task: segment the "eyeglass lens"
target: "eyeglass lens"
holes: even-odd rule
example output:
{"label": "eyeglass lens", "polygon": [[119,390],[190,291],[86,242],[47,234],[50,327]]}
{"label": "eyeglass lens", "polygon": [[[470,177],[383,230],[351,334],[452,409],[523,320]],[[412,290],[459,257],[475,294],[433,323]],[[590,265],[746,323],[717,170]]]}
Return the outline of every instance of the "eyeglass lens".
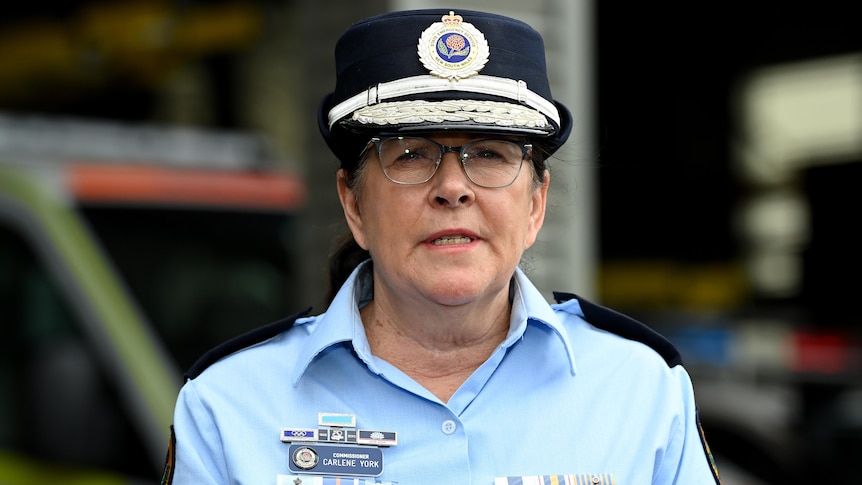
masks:
{"label": "eyeglass lens", "polygon": [[[459,147],[447,148],[446,151],[457,151],[467,176],[476,184],[488,187],[501,187],[511,184],[517,177],[528,147],[512,141],[491,139],[474,141]],[[377,142],[380,161],[386,176],[396,183],[417,184],[427,182],[435,173],[444,153],[444,147],[432,140],[421,138],[398,137],[383,139]]]}

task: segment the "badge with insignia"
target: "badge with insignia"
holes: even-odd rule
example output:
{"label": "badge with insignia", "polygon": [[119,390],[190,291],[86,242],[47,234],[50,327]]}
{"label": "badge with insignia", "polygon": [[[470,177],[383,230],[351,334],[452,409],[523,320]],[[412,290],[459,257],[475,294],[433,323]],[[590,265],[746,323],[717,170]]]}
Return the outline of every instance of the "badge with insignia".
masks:
{"label": "badge with insignia", "polygon": [[319,413],[318,418],[319,428],[280,428],[280,441],[288,443],[299,442],[344,443],[384,447],[397,446],[397,432],[391,431],[356,429],[356,415],[347,414]]}
{"label": "badge with insignia", "polygon": [[418,52],[419,58],[425,68],[433,75],[451,80],[458,80],[478,74],[488,61],[490,52],[488,43],[484,35],[470,23],[463,22],[463,17],[450,11],[449,15],[445,15],[441,18],[441,22],[435,22],[422,33],[418,42]]}
{"label": "badge with insignia", "polygon": [[383,447],[397,446],[397,432],[391,431],[356,429],[356,416],[351,414],[318,413],[318,428],[280,428],[280,440],[289,444],[288,457],[288,467],[291,472],[315,475],[377,477],[383,473]]}
{"label": "badge with insignia", "polygon": [[310,444],[298,444],[290,446],[289,451],[290,458],[288,467],[291,472],[336,476],[358,476],[375,477],[381,475],[383,471],[383,452],[377,447],[344,446],[325,444],[314,445]]}
{"label": "badge with insignia", "polygon": [[293,450],[291,454],[292,462],[295,466],[303,470],[313,469],[319,463],[319,455],[315,449],[305,446],[292,449]]}

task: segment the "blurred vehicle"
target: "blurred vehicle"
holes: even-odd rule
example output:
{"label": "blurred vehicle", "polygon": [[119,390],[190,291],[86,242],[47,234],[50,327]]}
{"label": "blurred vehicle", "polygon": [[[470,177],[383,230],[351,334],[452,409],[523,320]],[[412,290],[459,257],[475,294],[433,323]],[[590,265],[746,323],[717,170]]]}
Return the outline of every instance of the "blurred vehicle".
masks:
{"label": "blurred vehicle", "polygon": [[862,336],[854,312],[846,312],[843,320],[829,314],[831,310],[822,305],[815,314],[806,310],[801,302],[763,302],[725,311],[707,309],[705,305],[686,308],[680,301],[696,302],[695,292],[728,289],[739,291],[729,278],[722,279],[713,271],[699,277],[683,268],[660,270],[652,265],[648,271],[613,270],[629,278],[627,284],[616,278],[613,283],[659,287],[681,299],[645,310],[644,299],[639,301],[641,307],[616,305],[650,325],[669,339],[682,354],[687,370],[691,373],[700,416],[708,442],[715,457],[725,485],[800,485],[810,483],[855,483],[855,465],[862,456]]}
{"label": "blurred vehicle", "polygon": [[207,349],[246,330],[277,319],[296,310],[295,216],[304,199],[304,182],[280,165],[263,139],[241,133],[224,133],[76,120],[52,120],[0,115],[0,320],[4,334],[0,342],[0,483],[7,485],[86,483],[153,483],[159,479],[167,447],[174,403],[184,369]]}

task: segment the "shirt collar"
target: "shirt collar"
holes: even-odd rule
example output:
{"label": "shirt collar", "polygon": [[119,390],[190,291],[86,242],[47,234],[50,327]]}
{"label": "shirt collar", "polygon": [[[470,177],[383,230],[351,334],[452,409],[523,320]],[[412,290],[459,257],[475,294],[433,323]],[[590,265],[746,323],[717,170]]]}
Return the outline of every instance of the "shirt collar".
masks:
{"label": "shirt collar", "polygon": [[[325,313],[318,316],[298,319],[294,326],[303,328],[310,334],[307,343],[298,357],[298,364],[292,375],[292,384],[296,385],[308,367],[321,352],[330,347],[342,343],[350,343],[357,356],[365,363],[372,372],[379,374],[373,359],[359,310],[373,298],[373,282],[369,262],[367,261],[358,266],[342,286]],[[514,286],[511,320],[509,334],[502,344],[506,348],[510,347],[523,337],[528,324],[544,325],[549,328],[558,339],[568,357],[571,373],[575,374],[575,361],[572,346],[567,333],[559,318],[540,292],[518,267],[512,279]]]}
{"label": "shirt collar", "polygon": [[515,286],[509,335],[502,345],[509,347],[524,335],[528,322],[532,324],[543,325],[549,328],[558,339],[564,350],[569,362],[570,372],[574,375],[576,371],[574,352],[569,336],[558,315],[542,294],[528,278],[520,268],[516,268],[513,279]]}

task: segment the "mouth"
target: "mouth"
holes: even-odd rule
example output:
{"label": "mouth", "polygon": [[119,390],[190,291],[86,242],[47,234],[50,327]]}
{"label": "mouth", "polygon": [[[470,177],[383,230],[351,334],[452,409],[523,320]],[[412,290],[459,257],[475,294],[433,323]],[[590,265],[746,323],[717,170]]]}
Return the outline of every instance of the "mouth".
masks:
{"label": "mouth", "polygon": [[463,244],[467,244],[475,240],[475,238],[463,235],[452,235],[448,236],[444,236],[433,239],[428,242],[431,244],[437,246],[452,245]]}

